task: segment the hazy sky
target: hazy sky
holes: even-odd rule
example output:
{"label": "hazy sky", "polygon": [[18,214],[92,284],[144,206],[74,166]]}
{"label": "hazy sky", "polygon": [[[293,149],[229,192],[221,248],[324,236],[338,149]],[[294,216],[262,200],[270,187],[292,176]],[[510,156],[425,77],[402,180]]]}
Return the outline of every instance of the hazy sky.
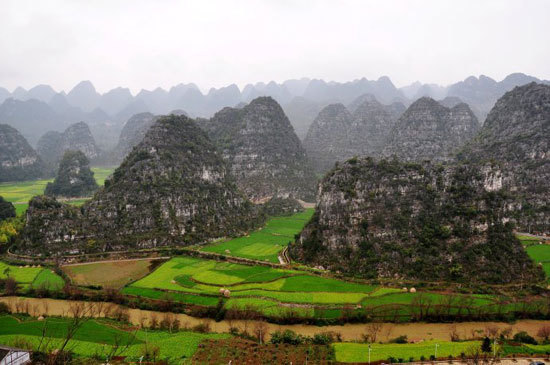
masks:
{"label": "hazy sky", "polygon": [[499,80],[511,72],[522,72],[550,80],[550,0],[471,0],[412,0],[342,1],[270,0],[258,1],[220,0],[175,1],[163,0],[0,0],[0,85],[11,90],[17,86],[28,88],[41,83],[48,83],[58,90],[68,90],[81,80],[90,79],[101,93],[117,86],[129,87],[134,94],[142,88],[168,87],[181,82],[195,82],[203,89],[235,83],[241,87],[250,82],[306,77],[343,81],[364,77],[372,80],[387,74],[398,87],[417,80],[446,84],[474,75],[485,74]]}

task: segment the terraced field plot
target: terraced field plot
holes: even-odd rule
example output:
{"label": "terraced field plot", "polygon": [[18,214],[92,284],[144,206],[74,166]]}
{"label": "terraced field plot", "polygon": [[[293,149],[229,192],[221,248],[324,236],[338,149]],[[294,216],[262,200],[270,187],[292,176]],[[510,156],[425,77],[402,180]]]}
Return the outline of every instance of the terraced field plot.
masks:
{"label": "terraced field plot", "polygon": [[[447,357],[451,355],[454,357],[460,356],[460,354],[467,351],[469,347],[475,346],[479,346],[481,342],[473,341],[461,342],[431,341],[425,341],[415,344],[381,344],[375,343],[371,344],[371,361],[386,360],[390,357],[408,362],[412,358],[414,362],[419,360],[422,355],[426,360],[435,355],[435,346],[438,345],[437,352],[437,357]],[[342,362],[368,362],[368,345],[359,343],[337,343],[333,345],[335,352],[336,360]]]}
{"label": "terraced field plot", "polygon": [[23,289],[32,288],[46,288],[50,290],[58,290],[62,288],[64,284],[64,280],[58,275],[47,268],[37,267],[29,267],[10,265],[0,261],[0,278],[4,279],[9,276],[13,278]]}
{"label": "terraced field plot", "polygon": [[201,251],[212,252],[229,256],[241,257],[251,259],[267,261],[274,263],[279,263],[278,255],[288,243],[294,240],[294,236],[299,233],[312,216],[314,210],[310,208],[305,211],[288,217],[276,217],[269,219],[265,227],[246,236],[236,238],[221,242],[214,243],[201,248]]}
{"label": "terraced field plot", "polygon": [[63,271],[69,276],[74,284],[82,286],[100,286],[106,288],[120,288],[132,281],[138,280],[149,273],[152,260],[129,260],[127,261],[104,262],[70,265],[62,267]]}
{"label": "terraced field plot", "polygon": [[[121,291],[126,294],[158,299],[167,299],[192,304],[216,306],[221,298],[226,309],[252,309],[271,317],[282,317],[291,313],[306,318],[337,318],[342,315],[344,308],[350,308],[356,311],[367,311],[385,319],[393,319],[397,315],[406,319],[418,311],[415,302],[421,297],[425,304],[429,302],[430,307],[447,306],[450,313],[465,313],[465,306],[476,307],[485,307],[489,310],[496,310],[495,298],[488,295],[455,295],[450,300],[448,295],[439,293],[417,293],[403,292],[399,289],[382,287],[339,280],[333,278],[316,276],[304,271],[258,266],[252,266],[187,257],[176,257],[163,264],[150,274],[126,287]],[[229,296],[225,297],[219,290],[229,289]]]}
{"label": "terraced field plot", "polygon": [[377,288],[369,285],[359,284],[328,278],[317,277],[301,271],[273,268],[261,266],[251,266],[185,257],[176,257],[163,264],[148,276],[123,289],[123,293],[151,297],[152,292],[164,291],[171,293],[186,293],[209,298],[214,305],[221,296],[220,289],[227,289],[231,292],[226,304],[228,308],[241,308],[252,305],[256,307],[271,308],[269,312],[274,313],[271,307],[284,308],[280,303],[309,304],[354,304],[358,303]]}
{"label": "terraced field plot", "polygon": [[[45,179],[41,180],[18,182],[0,183],[0,196],[2,196],[8,201],[14,203],[18,215],[23,214],[26,210],[28,206],[28,201],[34,196],[43,194],[47,183],[53,181],[53,179]],[[103,187],[105,179],[114,171],[114,168],[105,168],[93,167],[94,177],[99,185]],[[69,204],[81,205],[88,199],[75,199],[68,202]]]}
{"label": "terraced field plot", "polygon": [[546,275],[547,280],[550,280],[550,244],[540,244],[536,243],[538,244],[533,244],[526,247],[526,250],[529,256],[537,263],[541,265]]}
{"label": "terraced field plot", "polygon": [[[84,323],[76,332],[68,347],[74,352],[76,356],[85,357],[96,356],[104,360],[116,343],[124,350],[120,355],[136,361],[142,355],[143,347],[146,342],[150,345],[158,346],[160,351],[158,358],[168,359],[172,362],[180,362],[185,358],[190,358],[196,351],[200,342],[206,339],[227,339],[232,336],[225,334],[203,334],[191,332],[176,332],[172,333],[161,331],[130,331],[117,328],[113,323],[96,320],[91,320]],[[36,348],[40,342],[43,328],[46,327],[46,341],[50,342],[50,347],[57,348],[61,344],[67,334],[68,320],[60,318],[48,318],[44,321],[39,321],[28,318],[22,319],[10,316],[0,316],[0,343],[11,345],[17,339],[23,338]]]}

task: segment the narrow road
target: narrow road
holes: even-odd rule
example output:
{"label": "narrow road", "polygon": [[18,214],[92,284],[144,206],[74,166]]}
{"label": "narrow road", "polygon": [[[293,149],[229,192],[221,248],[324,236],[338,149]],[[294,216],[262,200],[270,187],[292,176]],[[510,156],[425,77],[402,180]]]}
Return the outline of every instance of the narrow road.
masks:
{"label": "narrow road", "polygon": [[526,236],[542,240],[550,240],[550,236],[544,236],[536,235],[528,233],[522,232],[516,232],[516,235],[519,235]]}
{"label": "narrow road", "polygon": [[162,257],[154,257],[138,258],[130,259],[110,260],[94,261],[75,263],[70,264],[62,265],[63,267],[68,266],[77,266],[93,264],[100,263],[107,263],[120,262],[139,261],[150,260],[150,261],[154,260],[169,259],[172,257],[166,256]]}

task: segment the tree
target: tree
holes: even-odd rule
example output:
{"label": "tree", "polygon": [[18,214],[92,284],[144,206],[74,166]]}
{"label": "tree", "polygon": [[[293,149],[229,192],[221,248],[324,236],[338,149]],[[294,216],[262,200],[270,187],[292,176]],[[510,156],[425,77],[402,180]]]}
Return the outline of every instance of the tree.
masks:
{"label": "tree", "polygon": [[12,203],[7,201],[1,196],[0,197],[0,221],[5,220],[3,219],[11,218],[16,216],[16,212],[15,208]]}
{"label": "tree", "polygon": [[363,336],[367,342],[373,343],[376,342],[378,334],[379,334],[382,329],[383,325],[383,323],[377,322],[373,322],[366,325],[366,334]]}
{"label": "tree", "polygon": [[481,351],[485,353],[490,353],[492,350],[491,341],[489,337],[485,337],[483,340],[481,347]]}

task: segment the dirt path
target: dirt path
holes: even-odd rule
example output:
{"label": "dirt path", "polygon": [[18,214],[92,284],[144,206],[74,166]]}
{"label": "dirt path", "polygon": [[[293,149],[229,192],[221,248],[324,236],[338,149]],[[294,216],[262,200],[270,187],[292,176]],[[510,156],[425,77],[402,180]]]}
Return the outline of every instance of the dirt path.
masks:
{"label": "dirt path", "polygon": [[516,235],[520,235],[525,236],[542,240],[550,240],[550,236],[544,236],[536,235],[528,233],[522,232],[516,232],[515,231]]}
{"label": "dirt path", "polygon": [[111,260],[93,261],[77,263],[68,264],[62,265],[62,267],[71,266],[77,266],[93,264],[102,263],[124,262],[137,261],[149,261],[166,259],[170,259],[172,257],[166,256],[162,256],[164,257],[155,257],[139,258],[129,259]]}
{"label": "dirt path", "polygon": [[[471,338],[473,334],[479,337],[487,327],[496,327],[500,329],[512,328],[514,333],[524,330],[534,337],[541,327],[550,325],[550,321],[532,320],[522,320],[512,324],[500,322],[465,322],[452,324],[446,323],[412,323],[402,324],[384,323],[379,333],[379,340],[385,342],[401,335],[406,335],[411,340],[437,340],[450,341],[450,332],[456,330],[461,339]],[[77,302],[51,299],[9,297],[1,297],[0,302],[5,302],[14,312],[17,308],[34,316],[44,315],[68,316],[70,312],[70,306]],[[366,332],[367,324],[352,324],[328,326],[321,327],[312,325],[280,325],[268,323],[268,334],[278,330],[289,329],[303,335],[312,336],[318,333],[329,331],[334,331],[340,333],[344,341],[355,341],[361,339],[361,335]],[[225,320],[218,322],[211,319],[201,319],[182,314],[176,314],[183,326],[191,327],[199,324],[208,323],[212,331],[221,333],[229,331],[231,327],[236,327],[242,330],[247,329],[250,333],[258,322],[239,320],[231,321]],[[132,324],[149,323],[152,317],[160,320],[166,315],[165,313],[135,309],[128,309],[129,319]],[[112,303],[102,303],[103,307],[108,307],[113,311],[120,306]],[[80,302],[88,305],[92,302]]]}

